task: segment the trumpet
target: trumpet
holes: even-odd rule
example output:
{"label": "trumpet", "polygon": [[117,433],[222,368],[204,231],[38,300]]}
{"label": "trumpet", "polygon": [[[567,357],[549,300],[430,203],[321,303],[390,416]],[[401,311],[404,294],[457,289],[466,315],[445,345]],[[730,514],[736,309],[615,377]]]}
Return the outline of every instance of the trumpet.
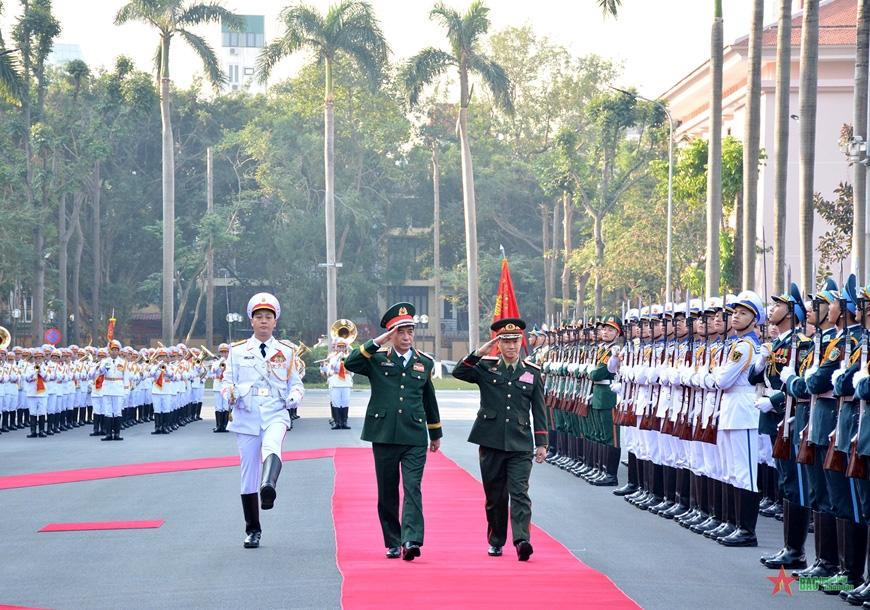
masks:
{"label": "trumpet", "polygon": [[203,360],[200,356],[199,358],[196,358],[194,362],[198,365],[202,364]]}
{"label": "trumpet", "polygon": [[167,365],[165,363],[161,363],[160,368],[161,371],[165,371],[167,369]]}
{"label": "trumpet", "polygon": [[217,357],[207,348],[203,345],[201,345],[201,348],[203,352],[204,353],[211,359],[217,359]]}
{"label": "trumpet", "polygon": [[227,369],[226,368],[226,362],[221,362],[220,364],[220,368],[223,370]]}

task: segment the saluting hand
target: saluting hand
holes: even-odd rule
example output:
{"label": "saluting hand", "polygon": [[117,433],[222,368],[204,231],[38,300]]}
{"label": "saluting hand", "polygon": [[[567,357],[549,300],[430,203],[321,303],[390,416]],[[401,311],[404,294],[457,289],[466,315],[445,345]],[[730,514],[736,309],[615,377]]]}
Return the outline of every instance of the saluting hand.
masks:
{"label": "saluting hand", "polygon": [[492,350],[498,343],[499,339],[496,337],[490,340],[478,348],[477,351],[482,355],[488,355]]}
{"label": "saluting hand", "polygon": [[384,333],[373,340],[377,345],[383,347],[387,343],[391,343],[397,332],[398,326],[394,326],[393,328]]}

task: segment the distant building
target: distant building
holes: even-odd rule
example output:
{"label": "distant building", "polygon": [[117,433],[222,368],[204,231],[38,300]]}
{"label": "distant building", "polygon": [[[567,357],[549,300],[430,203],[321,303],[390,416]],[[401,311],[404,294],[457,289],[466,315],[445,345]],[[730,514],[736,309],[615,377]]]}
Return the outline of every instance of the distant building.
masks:
{"label": "distant building", "polygon": [[243,32],[230,32],[224,23],[222,26],[222,38],[220,55],[221,67],[222,72],[226,75],[228,80],[223,89],[225,93],[234,91],[247,90],[253,93],[263,93],[267,90],[265,84],[258,84],[255,78],[255,69],[257,57],[265,45],[265,19],[263,15],[242,15],[247,24]]}
{"label": "distant building", "polygon": [[[819,47],[814,190],[828,200],[834,199],[834,189],[843,181],[852,182],[855,170],[838,146],[843,124],[852,124],[855,63],[857,0],[822,0],[819,11]],[[799,196],[799,90],[802,12],[795,12],[792,21],[791,44],[791,77],[789,111],[791,118],[789,134],[785,262],[787,269],[772,269],[772,258],[765,271],[762,255],[756,261],[755,290],[763,295],[765,285],[771,286],[773,272],[800,282]],[[761,123],[760,146],[769,157],[759,172],[757,213],[757,236],[759,247],[765,235],[767,248],[772,246],[774,219],[774,125],[776,83],[777,23],[770,23],[763,28],[761,71]],[[674,136],[677,142],[687,137],[709,138],[710,61],[706,61],[660,96],[668,104],[675,122],[679,124]],[[722,136],[732,135],[743,142],[747,91],[748,35],[724,47],[723,69]],[[829,227],[817,213],[814,222],[814,245]],[[843,279],[839,269],[833,269],[833,279],[840,285]],[[848,275],[851,264],[850,256],[843,263],[844,274]],[[812,292],[813,287],[803,286],[804,291]],[[813,259],[818,261],[818,252],[813,252]]]}
{"label": "distant building", "polygon": [[55,66],[59,66],[73,60],[80,60],[84,61],[84,56],[79,44],[55,43],[48,58],[48,64]]}

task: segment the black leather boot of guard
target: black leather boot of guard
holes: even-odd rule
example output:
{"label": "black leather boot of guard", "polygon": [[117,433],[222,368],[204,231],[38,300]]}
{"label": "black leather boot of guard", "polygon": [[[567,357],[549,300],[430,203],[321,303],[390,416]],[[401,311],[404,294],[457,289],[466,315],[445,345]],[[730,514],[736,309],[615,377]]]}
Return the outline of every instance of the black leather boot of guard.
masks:
{"label": "black leather boot of guard", "polygon": [[761,499],[761,493],[743,489],[736,489],[737,505],[737,528],[732,534],[719,540],[724,546],[735,547],[757,546],[757,538],[755,533],[759,512],[759,506]]}
{"label": "black leather boot of guard", "polygon": [[791,576],[802,577],[830,577],[836,575],[838,562],[836,532],[836,517],[814,510],[813,514],[814,530],[814,538],[816,554],[816,561],[806,569],[794,571]]}
{"label": "black leather boot of guard", "polygon": [[256,492],[251,494],[241,494],[241,500],[244,514],[246,530],[246,537],[244,543],[244,548],[258,548],[261,534],[261,528],[259,518],[258,495]]}
{"label": "black leather boot of guard", "polygon": [[260,490],[261,508],[264,510],[272,509],[277,495],[276,490],[277,481],[281,472],[282,464],[281,460],[277,454],[269,454],[265,460],[262,467],[262,474]]}
{"label": "black leather boot of guard", "polygon": [[340,409],[341,413],[341,429],[346,430],[350,430],[351,428],[348,423],[349,407],[343,407]]}
{"label": "black leather boot of guard", "polygon": [[807,567],[805,548],[808,526],[811,515],[810,509],[799,504],[793,503],[783,497],[783,506],[784,548],[774,555],[761,557],[761,563],[772,569],[802,569]]}
{"label": "black leather boot of guard", "polygon": [[37,422],[36,418],[30,418],[30,427],[31,431],[26,438],[38,438],[37,429]]}
{"label": "black leather boot of guard", "polygon": [[[867,532],[867,526],[856,522],[850,519],[836,519],[839,570],[835,576],[845,578],[846,583],[854,589],[863,583],[864,561],[866,552]],[[840,589],[822,589],[827,594],[837,594]]]}

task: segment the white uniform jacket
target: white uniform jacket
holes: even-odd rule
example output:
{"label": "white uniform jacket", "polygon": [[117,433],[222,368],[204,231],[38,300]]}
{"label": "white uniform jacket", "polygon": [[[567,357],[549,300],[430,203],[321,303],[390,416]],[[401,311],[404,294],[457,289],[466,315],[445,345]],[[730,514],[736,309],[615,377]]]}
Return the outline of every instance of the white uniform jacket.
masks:
{"label": "white uniform jacket", "polygon": [[261,430],[276,422],[283,422],[289,430],[292,424],[287,409],[298,406],[304,396],[304,388],[294,347],[273,337],[266,341],[266,354],[264,359],[261,353],[259,340],[252,338],[232,345],[224,374],[222,394],[232,409],[232,420],[226,429],[233,432],[258,436]]}

